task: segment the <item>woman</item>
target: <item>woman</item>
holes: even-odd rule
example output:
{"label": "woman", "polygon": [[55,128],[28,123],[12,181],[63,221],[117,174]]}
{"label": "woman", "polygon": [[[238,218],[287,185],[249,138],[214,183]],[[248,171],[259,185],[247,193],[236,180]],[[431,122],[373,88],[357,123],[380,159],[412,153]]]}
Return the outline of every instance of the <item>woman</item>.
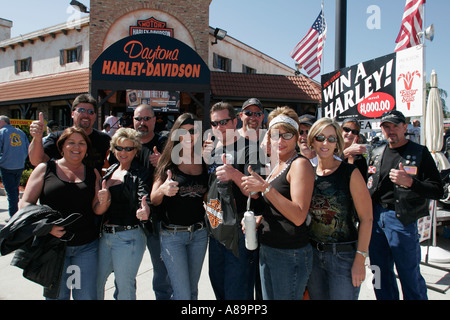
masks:
{"label": "woman", "polygon": [[310,211],[312,218],[309,227],[314,256],[313,267],[308,284],[308,288],[311,299],[339,299],[352,300],[358,298],[360,286],[365,277],[365,261],[370,240],[372,227],[372,205],[370,196],[364,180],[360,172],[355,166],[339,160],[334,157],[335,154],[341,154],[344,144],[341,129],[336,122],[328,118],[322,118],[313,125],[308,136],[308,146],[318,154],[318,162]]}
{"label": "woman", "polygon": [[[58,149],[62,155],[61,159],[39,164],[33,171],[29,179],[20,203],[21,208],[29,204],[36,204],[39,199],[40,204],[45,204],[58,211],[65,217],[73,213],[81,213],[82,217],[65,228],[54,225],[50,234],[58,238],[70,234],[74,236],[67,243],[64,266],[60,283],[58,299],[69,300],[71,293],[74,300],[96,300],[96,288],[98,253],[98,227],[96,226],[93,208],[97,202],[96,195],[96,187],[100,182],[100,175],[96,169],[87,167],[83,162],[90,147],[90,140],[83,129],[71,127],[65,130],[57,142]],[[69,276],[74,279],[72,289],[68,286],[70,282]]]}
{"label": "woman", "polygon": [[99,299],[104,299],[104,287],[109,275],[114,271],[116,290],[115,297],[119,300],[136,300],[136,277],[146,246],[146,237],[141,224],[147,221],[150,213],[150,208],[146,201],[149,194],[149,188],[146,183],[149,174],[148,170],[140,165],[136,155],[142,149],[138,132],[130,128],[120,128],[112,137],[110,150],[118,161],[107,170],[102,181],[102,189],[98,191],[98,202],[95,213],[104,214],[102,226],[102,235],[100,239],[99,251],[98,285],[97,294]]}
{"label": "woman", "polygon": [[287,107],[279,107],[270,113],[268,133],[272,150],[272,154],[277,156],[278,161],[268,176],[265,180],[250,169],[251,175],[243,178],[245,189],[250,192],[261,192],[267,205],[263,215],[260,239],[260,269],[263,297],[265,299],[282,299],[297,300],[302,299],[312,266],[312,250],[309,242],[307,228],[305,222],[307,216],[312,194],[314,181],[314,172],[309,160],[298,154],[296,148],[299,137],[298,117],[295,111]]}
{"label": "woman", "polygon": [[360,138],[360,125],[358,120],[354,119],[345,119],[341,127],[342,129],[342,135],[344,142],[344,149],[343,153],[342,158],[346,162],[356,165],[364,179],[367,183],[367,174],[368,170],[367,159],[362,155],[367,152],[367,147],[363,144],[359,144]]}
{"label": "woman", "polygon": [[166,266],[173,289],[173,300],[196,300],[198,296],[198,284],[207,246],[208,235],[204,223],[205,212],[203,206],[204,197],[207,191],[208,177],[207,170],[201,159],[201,154],[195,151],[201,149],[201,132],[197,125],[195,116],[189,113],[185,113],[178,117],[172,128],[167,142],[162,154],[155,172],[155,179],[152,190],[151,197],[152,204],[161,207],[161,228],[160,237],[162,258]]}

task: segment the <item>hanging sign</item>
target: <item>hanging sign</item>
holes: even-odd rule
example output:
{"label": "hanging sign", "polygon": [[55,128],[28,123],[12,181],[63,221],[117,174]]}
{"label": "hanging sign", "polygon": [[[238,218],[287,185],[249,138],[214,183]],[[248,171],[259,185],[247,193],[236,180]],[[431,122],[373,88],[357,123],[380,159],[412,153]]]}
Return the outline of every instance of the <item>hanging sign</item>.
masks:
{"label": "hanging sign", "polygon": [[355,118],[362,120],[380,119],[384,112],[396,109],[404,113],[406,117],[422,115],[423,95],[423,47],[418,46],[364,62],[323,75],[321,79],[322,85],[322,115],[340,121],[350,118]]}
{"label": "hanging sign", "polygon": [[130,36],[140,34],[148,34],[150,33],[155,34],[159,34],[171,37],[175,36],[174,35],[174,29],[166,27],[166,22],[161,21],[152,17],[145,20],[137,20],[137,26],[130,26]]}

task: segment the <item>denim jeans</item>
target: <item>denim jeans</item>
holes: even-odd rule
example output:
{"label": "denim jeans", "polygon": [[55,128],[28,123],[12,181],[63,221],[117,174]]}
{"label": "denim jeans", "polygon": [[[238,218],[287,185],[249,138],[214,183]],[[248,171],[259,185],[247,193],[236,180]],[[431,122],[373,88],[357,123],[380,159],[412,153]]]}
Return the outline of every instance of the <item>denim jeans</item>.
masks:
{"label": "denim jeans", "polygon": [[352,283],[352,276],[351,271],[355,256],[356,251],[338,252],[322,252],[313,247],[313,267],[308,284],[308,289],[311,300],[357,300],[359,295],[360,287],[354,287]]}
{"label": "denim jeans", "polygon": [[0,172],[3,184],[7,197],[9,208],[9,214],[11,218],[18,210],[19,194],[19,186],[22,173],[24,169],[16,169],[12,170],[0,168]]}
{"label": "denim jeans", "polygon": [[167,269],[173,290],[173,300],[198,300],[198,284],[206,252],[208,240],[208,234],[206,228],[192,232],[184,231],[176,232],[165,230],[161,230],[161,255]]}
{"label": "denim jeans", "polygon": [[110,274],[114,272],[116,291],[115,297],[119,300],[136,300],[136,276],[142,260],[145,249],[145,235],[142,229],[140,228],[112,233],[107,233],[103,232],[100,239],[99,250],[98,281],[97,290],[98,300],[104,300],[104,290],[106,282]]}
{"label": "denim jeans", "polygon": [[59,293],[58,300],[70,300],[70,295],[75,300],[97,300],[97,292],[96,288],[97,278],[98,254],[98,240],[95,240],[90,243],[79,246],[67,246],[66,251],[65,259]]}
{"label": "denim jeans", "polygon": [[369,254],[371,265],[380,267],[380,284],[379,289],[375,288],[375,293],[378,300],[399,300],[399,294],[396,277],[394,270],[394,263],[401,283],[404,300],[427,300],[427,290],[426,283],[420,272],[421,251],[417,226],[417,222],[404,226],[396,217],[395,211],[387,209],[375,204],[373,212],[373,227],[371,240],[369,248]]}
{"label": "denim jeans", "polygon": [[312,266],[312,251],[310,245],[297,249],[283,249],[275,248],[261,244],[260,247],[259,258],[261,281],[263,300],[302,300],[306,286]]}
{"label": "denim jeans", "polygon": [[155,295],[156,300],[168,300],[172,299],[173,291],[168,274],[165,264],[162,260],[161,253],[161,248],[159,231],[160,229],[160,223],[154,220],[153,221],[155,232],[147,235],[147,246],[151,259],[153,267],[153,276],[152,285]]}
{"label": "denim jeans", "polygon": [[209,275],[212,287],[217,300],[254,300],[254,295],[255,276],[257,264],[257,250],[252,251],[245,249],[245,238],[240,228],[239,230],[239,257],[237,257],[229,250],[212,236],[210,236],[209,247]]}

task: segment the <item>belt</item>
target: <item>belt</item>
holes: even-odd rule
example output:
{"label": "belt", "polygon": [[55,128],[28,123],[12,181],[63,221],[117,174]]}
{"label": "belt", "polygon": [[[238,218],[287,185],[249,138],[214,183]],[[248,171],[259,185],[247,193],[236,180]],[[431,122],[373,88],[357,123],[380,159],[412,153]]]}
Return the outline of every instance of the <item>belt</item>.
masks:
{"label": "belt", "polygon": [[188,226],[168,226],[163,223],[161,223],[161,225],[162,229],[173,232],[194,232],[200,230],[201,230],[205,227],[203,223],[201,222]]}
{"label": "belt", "polygon": [[312,246],[318,250],[320,252],[347,252],[356,250],[357,246],[357,242],[343,243],[327,243],[319,242],[312,240],[310,240]]}
{"label": "belt", "polygon": [[135,229],[139,227],[138,225],[128,225],[124,226],[118,225],[104,225],[103,227],[103,231],[106,233],[114,233],[124,231],[131,230]]}

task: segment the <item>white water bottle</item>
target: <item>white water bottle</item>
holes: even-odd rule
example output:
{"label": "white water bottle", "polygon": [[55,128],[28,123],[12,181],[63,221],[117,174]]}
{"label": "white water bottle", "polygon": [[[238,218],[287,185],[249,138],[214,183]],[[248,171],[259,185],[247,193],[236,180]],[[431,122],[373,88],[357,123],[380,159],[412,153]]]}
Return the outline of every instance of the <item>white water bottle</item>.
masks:
{"label": "white water bottle", "polygon": [[257,236],[256,231],[256,220],[253,211],[246,211],[244,214],[245,237],[245,244],[247,249],[250,250],[256,250],[258,246]]}

